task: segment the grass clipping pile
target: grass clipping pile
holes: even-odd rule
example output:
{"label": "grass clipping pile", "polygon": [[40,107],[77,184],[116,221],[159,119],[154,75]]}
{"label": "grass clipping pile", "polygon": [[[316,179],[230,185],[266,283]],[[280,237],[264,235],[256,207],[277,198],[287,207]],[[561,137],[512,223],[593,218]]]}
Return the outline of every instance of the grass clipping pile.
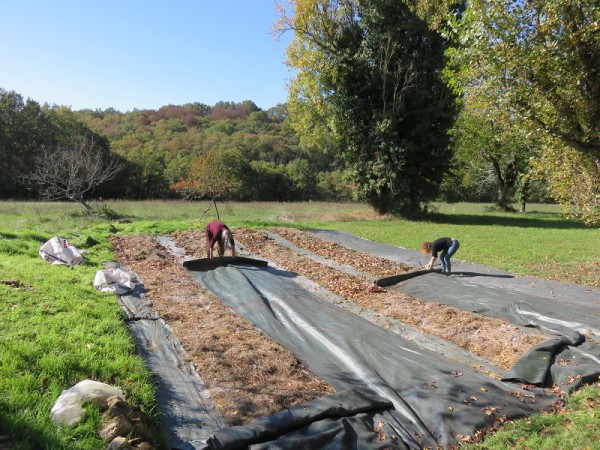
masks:
{"label": "grass clipping pile", "polygon": [[[212,398],[230,425],[247,424],[258,418],[334,392],[333,388],[306,370],[293,354],[270,340],[252,325],[235,314],[195,281],[177,259],[152,236],[137,235],[112,237],[117,259],[139,275],[155,309],[175,332],[210,392]],[[237,228],[232,231],[236,240],[242,243],[247,251],[274,262],[278,267],[309,278],[329,290],[367,309],[408,324],[424,332],[450,341],[504,368],[509,368],[531,347],[542,340],[538,337],[525,334],[502,320],[486,318],[435,303],[421,301],[377,286],[366,278],[354,276],[316,262],[277,243],[261,231]],[[274,228],[270,230],[299,247],[373,277],[381,278],[408,271],[410,267],[349,249],[320,239],[311,234],[288,228]],[[204,257],[204,236],[200,230],[173,232],[172,239],[192,258]]]}

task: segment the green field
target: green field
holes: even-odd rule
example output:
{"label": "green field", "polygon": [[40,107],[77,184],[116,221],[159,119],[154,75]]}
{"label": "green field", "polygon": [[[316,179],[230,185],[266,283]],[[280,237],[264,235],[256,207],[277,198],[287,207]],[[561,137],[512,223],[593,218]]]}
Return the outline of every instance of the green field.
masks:
{"label": "green field", "polygon": [[[106,446],[95,434],[100,419],[96,408],[87,408],[84,420],[75,428],[58,430],[51,424],[49,411],[60,392],[87,377],[121,387],[130,402],[142,408],[156,420],[156,409],[150,375],[137,355],[114,296],[100,293],[92,286],[94,275],[104,261],[112,259],[112,250],[107,239],[112,234],[163,234],[179,229],[201,229],[206,222],[216,217],[214,207],[202,216],[209,206],[203,202],[131,202],[120,201],[93,204],[100,216],[85,215],[81,206],[67,203],[0,202],[0,449],[4,439],[11,449],[100,449]],[[364,204],[288,203],[225,203],[218,205],[220,216],[228,225],[258,228],[270,226],[340,229],[377,241],[417,250],[422,241],[448,235],[460,239],[459,259],[489,265],[521,275],[531,275],[596,286],[600,286],[600,232],[563,218],[556,205],[529,205],[527,214],[491,213],[481,204],[438,204],[428,220],[414,221],[376,215]],[[600,386],[596,383],[581,390],[569,399],[567,410],[560,414],[534,416],[508,425],[478,447],[485,448],[599,448]],[[38,255],[38,248],[52,236],[63,236],[79,249],[89,251],[86,264],[70,268],[48,265]]]}

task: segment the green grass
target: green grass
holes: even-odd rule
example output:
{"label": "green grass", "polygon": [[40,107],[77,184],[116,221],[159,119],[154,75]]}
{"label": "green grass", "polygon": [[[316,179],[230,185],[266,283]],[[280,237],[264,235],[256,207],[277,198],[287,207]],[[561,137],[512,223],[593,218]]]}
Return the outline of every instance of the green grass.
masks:
{"label": "green grass", "polygon": [[597,262],[600,251],[600,234],[598,229],[590,228],[579,223],[567,220],[560,216],[558,206],[546,205],[533,205],[526,214],[485,212],[485,205],[457,204],[455,205],[438,205],[438,212],[426,220],[414,221],[397,219],[375,222],[361,221],[339,224],[323,224],[329,228],[342,229],[369,239],[417,250],[422,242],[444,236],[454,237],[460,240],[461,246],[455,258],[499,268],[518,275],[531,275],[568,282],[600,286],[600,267]]}
{"label": "green grass", "polygon": [[86,378],[95,379],[120,387],[131,402],[152,413],[155,408],[153,390],[149,375],[141,358],[136,355],[132,339],[124,325],[124,320],[113,296],[101,294],[93,288],[92,281],[102,259],[110,259],[110,254],[105,250],[91,256],[88,264],[70,268],[48,265],[37,254],[41,240],[29,231],[17,231],[8,245],[2,245],[0,300],[0,433],[16,438],[12,445],[12,449],[68,448],[87,449],[104,448],[104,444],[97,436],[98,414],[93,411],[85,416],[81,425],[73,429],[57,430],[50,421],[50,409],[61,391]]}
{"label": "green grass", "polygon": [[505,424],[498,432],[488,437],[483,443],[464,445],[463,449],[468,450],[484,448],[492,450],[509,449],[534,449],[539,450],[574,449],[600,449],[600,416],[598,412],[600,408],[600,386],[596,383],[592,386],[587,386],[575,393],[568,399],[565,410],[558,414],[538,414],[510,423]]}
{"label": "green grass", "polygon": [[[120,387],[130,401],[152,415],[156,424],[156,407],[152,382],[141,358],[135,354],[133,341],[126,329],[123,316],[113,296],[100,293],[93,288],[92,282],[103,261],[113,259],[108,238],[113,234],[164,234],[180,229],[199,229],[198,239],[203,239],[201,228],[217,214],[204,202],[119,202],[98,203],[94,206],[105,213],[113,212],[129,221],[108,220],[83,214],[81,206],[67,203],[20,202],[0,202],[0,435],[9,436],[12,449],[100,449],[106,446],[95,434],[100,418],[96,409],[88,408],[81,424],[73,428],[57,429],[51,424],[49,411],[61,391],[88,377]],[[600,246],[599,231],[562,218],[558,207],[551,205],[530,205],[526,214],[493,213],[486,210],[486,205],[471,204],[435,205],[435,213],[426,220],[414,221],[376,215],[364,204],[284,203],[218,203],[219,217],[229,225],[258,228],[273,226],[336,229],[351,232],[366,238],[417,250],[422,241],[444,236],[456,237],[462,242],[457,258],[493,266],[521,275],[533,275],[600,286]],[[595,411],[599,410],[600,387],[593,384],[570,397],[568,413],[559,415],[537,415],[507,425],[478,447],[484,448],[597,448],[600,437]],[[38,256],[38,248],[54,235],[64,237],[81,250],[89,250],[86,264],[72,268],[49,265]]]}

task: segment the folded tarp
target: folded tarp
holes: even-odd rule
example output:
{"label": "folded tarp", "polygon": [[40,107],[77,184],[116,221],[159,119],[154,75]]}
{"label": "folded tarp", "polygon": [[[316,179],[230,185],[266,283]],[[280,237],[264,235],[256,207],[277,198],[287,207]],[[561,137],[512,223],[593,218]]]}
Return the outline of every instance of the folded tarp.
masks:
{"label": "folded tarp", "polygon": [[429,273],[418,278],[409,279],[388,288],[413,296],[421,300],[438,302],[462,310],[502,319],[519,326],[534,327],[556,337],[550,339],[534,347],[519,360],[504,377],[505,380],[519,381],[540,386],[559,385],[563,391],[570,392],[584,383],[597,379],[600,375],[600,329],[598,325],[599,305],[593,302],[586,304],[548,298],[508,288],[499,288],[471,282],[471,277],[458,274],[450,277],[437,273]]}
{"label": "folded tarp", "polygon": [[[356,440],[367,432],[364,427],[355,430],[351,422],[344,422],[342,439],[355,443],[355,448],[379,448],[384,444],[391,448],[451,447],[480,429],[491,428],[500,420],[522,417],[548,408],[560,398],[542,389],[522,390],[520,384],[507,383],[491,378],[467,365],[441,356],[387,331],[358,316],[320,299],[316,293],[307,290],[294,282],[295,275],[272,268],[231,264],[206,271],[191,271],[192,275],[238,314],[258,327],[269,337],[294,353],[308,369],[339,390],[361,389],[389,401],[393,406],[377,411],[385,425],[385,439],[373,428],[368,439],[362,441],[359,447]],[[248,433],[252,433],[252,428],[228,430],[239,438],[240,448],[244,447]],[[275,449],[290,436],[286,433],[276,438],[268,437]],[[327,428],[315,423],[312,430]],[[326,438],[315,435],[317,441]]]}
{"label": "folded tarp", "polygon": [[[214,433],[207,441],[205,449],[231,450],[250,447],[255,450],[262,449],[329,449],[334,450],[350,448],[391,448],[389,443],[398,443],[393,448],[407,448],[401,443],[387,437],[385,433],[391,430],[385,424],[387,418],[377,413],[388,409],[393,405],[389,401],[365,390],[354,389],[337,392],[257,420],[248,426],[236,426],[222,429]],[[355,430],[355,435],[349,435],[348,429]]]}
{"label": "folded tarp", "polygon": [[206,258],[187,260],[183,262],[183,266],[191,270],[210,270],[222,266],[226,266],[230,264],[242,264],[258,266],[264,266],[269,265],[267,261],[247,257],[241,256],[223,256],[221,257]]}

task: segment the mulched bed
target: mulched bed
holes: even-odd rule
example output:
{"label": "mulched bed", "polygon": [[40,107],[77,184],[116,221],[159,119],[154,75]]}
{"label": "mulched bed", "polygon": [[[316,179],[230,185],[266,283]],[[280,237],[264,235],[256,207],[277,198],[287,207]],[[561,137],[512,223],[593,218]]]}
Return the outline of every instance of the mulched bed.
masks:
{"label": "mulched bed", "polygon": [[[230,425],[246,424],[258,418],[334,392],[333,388],[306,370],[294,355],[269,339],[251,324],[236,315],[217,298],[205,290],[191,277],[178,260],[153,237],[141,235],[117,236],[112,238],[117,260],[138,274],[156,311],[166,320],[181,342],[189,358],[206,384],[214,401]],[[461,311],[436,303],[420,301],[410,296],[386,290],[376,285],[366,277],[353,276],[300,255],[277,243],[263,232],[242,228],[233,228],[235,240],[244,245],[244,249],[259,257],[272,261],[279,267],[310,279],[332,292],[376,313],[404,322],[424,332],[450,341],[477,355],[507,369],[542,338],[523,333],[503,320],[491,319]],[[301,248],[309,250],[340,265],[350,266],[371,277],[381,278],[409,271],[410,267],[349,249],[320,239],[312,234],[289,228],[275,228],[270,230]],[[172,239],[192,258],[204,258],[204,236],[201,230],[173,232]]]}
{"label": "mulched bed", "polygon": [[[172,255],[154,237],[141,235],[112,237],[111,241],[114,247],[117,260],[135,272],[143,282],[146,294],[153,303],[153,309],[167,322],[182,343],[188,357],[205,383],[214,402],[230,425],[247,424],[258,418],[322,396],[335,391],[332,387],[310,373],[294,355],[268,338],[248,322],[236,315],[218,299],[201,287]],[[195,240],[201,233],[193,233]]]}

